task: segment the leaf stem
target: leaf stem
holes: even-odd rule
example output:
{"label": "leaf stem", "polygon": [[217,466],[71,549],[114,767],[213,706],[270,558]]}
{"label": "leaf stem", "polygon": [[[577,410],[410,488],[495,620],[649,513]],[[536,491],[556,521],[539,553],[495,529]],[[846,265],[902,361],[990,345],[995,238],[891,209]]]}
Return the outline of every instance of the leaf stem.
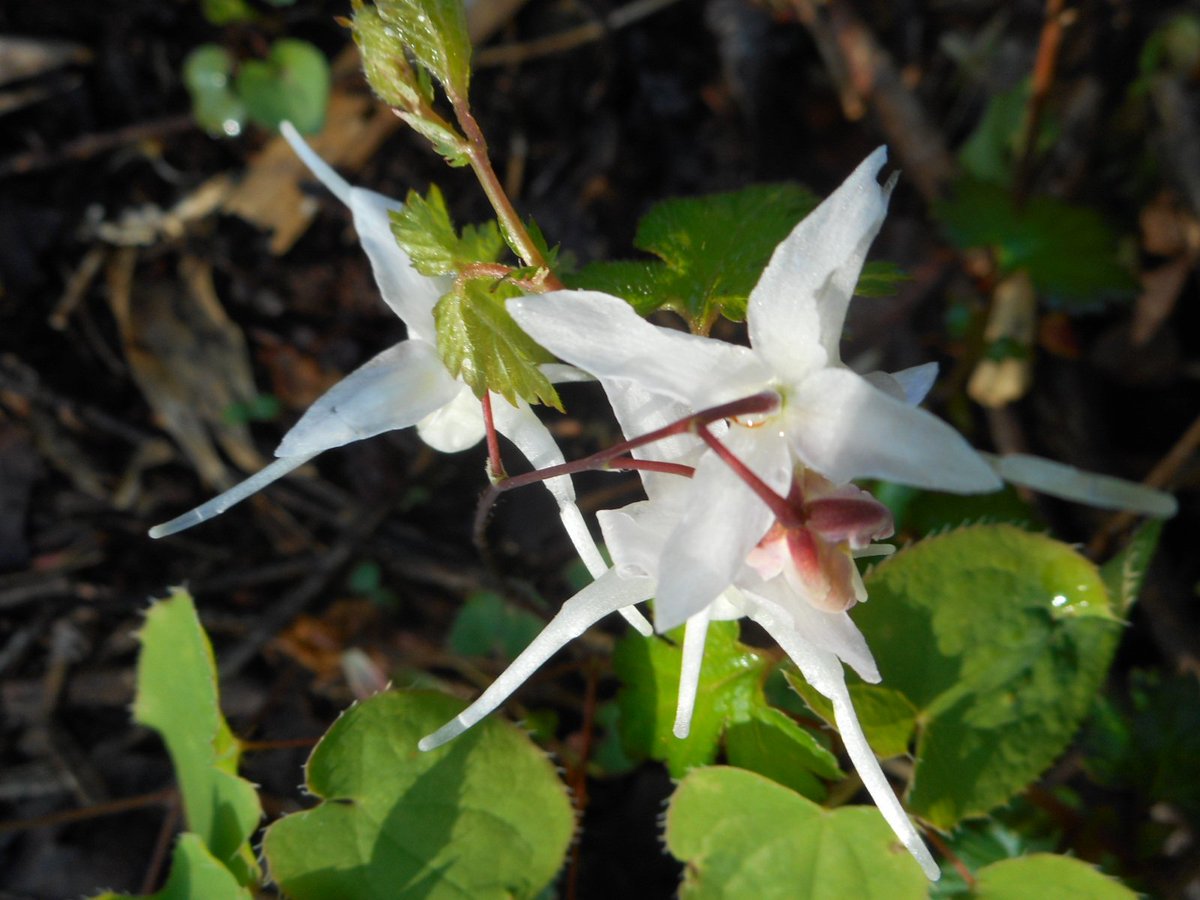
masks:
{"label": "leaf stem", "polygon": [[481,400],[482,412],[485,425],[486,442],[488,451],[487,473],[490,481],[494,484],[507,478],[500,454],[497,432],[495,427],[490,392],[485,392]]}
{"label": "leaf stem", "polygon": [[468,160],[479,182],[497,215],[500,226],[510,245],[518,254],[526,265],[548,271],[543,283],[547,289],[554,290],[562,289],[564,285],[549,269],[547,262],[534,242],[504,189],[491,163],[485,137],[465,98],[446,85],[447,96],[453,107],[456,117],[466,139]]}

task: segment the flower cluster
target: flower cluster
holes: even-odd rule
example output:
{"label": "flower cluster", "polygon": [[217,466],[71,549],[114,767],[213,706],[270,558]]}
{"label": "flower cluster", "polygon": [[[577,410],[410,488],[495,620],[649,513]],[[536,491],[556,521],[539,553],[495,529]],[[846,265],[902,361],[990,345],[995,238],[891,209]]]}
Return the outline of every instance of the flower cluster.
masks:
{"label": "flower cluster", "polygon": [[[747,301],[748,348],[649,324],[621,299],[591,291],[560,291],[509,300],[510,315],[536,341],[573,367],[548,367],[551,378],[595,377],[601,383],[641,470],[647,499],[597,516],[614,565],[605,566],[578,509],[569,475],[546,478],[566,529],[595,579],[564,604],[544,630],[488,689],[460,715],[419,743],[427,751],[450,740],[489,714],[561,647],[615,610],[648,635],[650,626],[632,606],[653,598],[655,627],[661,632],[685,626],[675,734],[689,734],[709,621],[750,618],[774,638],[814,688],[829,699],[847,752],[885,819],[931,880],[939,871],[879,766],[858,722],[844,677],[844,663],[867,682],[879,682],[881,673],[847,610],[868,598],[854,559],[889,553],[893,522],[888,509],[851,482],[874,477],[927,489],[972,493],[998,490],[1003,478],[1083,502],[1169,516],[1174,501],[1159,493],[1030,457],[994,457],[977,452],[950,426],[919,407],[937,375],[934,364],[888,373],[859,374],[844,365],[838,352],[842,326],[868,250],[883,221],[895,178],[879,184],[887,153],[880,147],[779,245]],[[486,429],[479,401],[464,383],[450,375],[437,354],[432,308],[448,285],[417,273],[392,235],[388,214],[400,205],[378,194],[348,185],[285,125],[284,134],[318,179],[348,206],[383,298],[407,326],[407,339],[379,354],[323,395],[282,440],[272,465],[204,505],[152,530],[152,537],[170,535],[212,517],[328,449],[412,424],[432,447],[451,452],[477,444]],[[531,408],[492,397],[494,424],[539,469],[563,464],[563,456]]]}

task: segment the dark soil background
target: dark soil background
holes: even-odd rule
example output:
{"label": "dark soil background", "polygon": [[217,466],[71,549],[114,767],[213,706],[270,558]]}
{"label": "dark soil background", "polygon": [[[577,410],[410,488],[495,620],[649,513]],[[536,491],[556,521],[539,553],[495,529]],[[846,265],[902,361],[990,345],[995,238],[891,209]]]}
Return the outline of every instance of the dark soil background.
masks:
{"label": "dark soil background", "polygon": [[[242,179],[272,140],[254,128],[235,140],[214,140],[192,124],[179,68],[190,49],[212,40],[250,57],[280,33],[307,39],[338,59],[335,94],[359,111],[336,119],[348,161],[358,140],[347,123],[374,117],[377,148],[341,168],[356,182],[395,196],[438,182],[460,222],[484,218],[487,204],[467,172],[447,169],[414,135],[380,122],[347,51],[346,3],[301,0],[252,24],[215,28],[189,0],[0,4],[0,35],[42,41],[40,62],[0,84],[0,898],[47,898],[156,888],[179,820],[168,759],[155,736],[130,724],[137,626],[150,597],[187,583],[215,645],[227,718],[251,746],[247,775],[261,785],[269,817],[302,807],[301,768],[309,747],[346,705],[380,681],[433,684],[469,697],[503,667],[499,659],[456,660],[444,648],[448,627],[469,592],[488,587],[545,616],[547,598],[565,598],[571,552],[539,490],[506,498],[493,519],[488,559],[471,545],[470,519],[484,479],[482,447],[450,457],[434,454],[409,430],[350,445],[203,527],[158,543],[145,530],[198,503],[264,460],[307,404],[336,379],[404,334],[378,297],[343,207],[311,189],[312,222],[285,253],[273,252],[271,231],[219,202],[180,210],[214,176]],[[979,331],[994,277],[985,260],[957,253],[941,237],[929,202],[947,187],[951,154],[976,125],[990,96],[1034,72],[1047,10],[1038,2],[846,3],[767,7],[742,0],[682,0],[559,53],[480,68],[472,88],[473,104],[516,205],[581,261],[630,255],[637,218],[658,199],[793,179],[824,195],[876,145],[888,142],[903,176],[875,254],[912,274],[891,299],[857,301],[846,359],[870,351],[874,369],[940,359],[946,387],[933,400],[982,449],[1025,450],[1138,481],[1152,473],[1180,499],[1111,677],[1118,695],[1131,668],[1197,672],[1197,474],[1200,348],[1195,262],[1200,256],[1200,71],[1176,71],[1135,115],[1126,104],[1145,40],[1181,5],[1097,0],[1071,5],[1048,95],[1065,122],[1058,142],[1033,161],[1030,187],[1099,209],[1123,235],[1130,262],[1143,273],[1174,265],[1180,287],[1077,316],[1042,316],[1028,396],[999,410],[967,404],[961,389],[980,354],[978,339],[946,337],[948,314],[967,311]],[[656,831],[670,782],[662,768],[647,764],[627,776],[591,779],[576,859],[566,874],[577,897],[670,897],[679,876]],[[590,677],[602,698],[615,692],[601,635],[566,652],[567,665],[525,687],[520,703],[560,711],[558,752],[576,788],[582,783],[583,701]],[[1200,856],[1189,825],[1172,858],[1144,858],[1127,843],[1155,797],[1110,793],[1096,800],[1121,815],[1095,842],[1093,858],[1124,860],[1125,873],[1161,896],[1194,896]],[[502,17],[483,47],[526,42],[606,19],[610,3],[532,0]],[[589,388],[567,391],[568,415],[548,417],[570,459],[612,442],[617,432]],[[1044,501],[1038,509],[1058,534],[1103,560],[1122,544],[1111,515]],[[636,498],[635,481],[598,477],[579,480],[587,511]],[[263,417],[230,421],[227,408],[261,393],[279,399]],[[1079,814],[1057,810],[1068,834],[1084,828]],[[1079,779],[1069,764],[1051,778]]]}

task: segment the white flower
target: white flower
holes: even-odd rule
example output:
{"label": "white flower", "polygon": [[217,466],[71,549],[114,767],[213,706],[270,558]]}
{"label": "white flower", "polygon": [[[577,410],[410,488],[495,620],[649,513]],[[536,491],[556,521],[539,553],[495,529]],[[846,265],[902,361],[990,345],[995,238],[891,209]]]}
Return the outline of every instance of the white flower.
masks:
{"label": "white flower", "polygon": [[[321,395],[285,435],[274,454],[279,458],[256,474],[200,506],[150,530],[150,537],[159,538],[179,532],[216,516],[325,451],[386,432],[415,425],[422,440],[439,451],[458,452],[477,444],[486,432],[480,403],[466,384],[449,373],[437,353],[433,308],[451,284],[447,278],[430,278],[417,272],[393,235],[388,214],[403,205],[373,191],[351,186],[314,152],[288,122],[280,130],[310,171],[351,210],[355,227],[383,299],[407,327],[407,338],[380,353]],[[494,393],[491,397],[495,428],[519,449],[536,469],[559,464],[565,460],[551,435],[525,401],[514,406]],[[593,577],[607,570],[575,502],[575,493],[569,476],[548,479],[544,485],[556,498],[564,526]],[[580,374],[566,366],[550,366],[547,373],[554,380],[574,380]],[[621,612],[642,633],[650,633],[649,625],[636,609]]]}
{"label": "white flower", "polygon": [[[987,492],[1002,487],[1000,476],[1082,502],[1135,509],[1155,515],[1171,515],[1175,503],[1168,495],[1031,457],[989,457],[974,451],[952,427],[917,406],[932,384],[937,368],[930,364],[894,374],[859,375],[841,364],[838,346],[845,316],[868,249],[883,220],[894,178],[882,187],[876,179],[887,155],[880,147],[778,246],[748,301],[749,348],[650,325],[620,299],[594,291],[567,291],[510,300],[507,307],[519,324],[545,348],[604,381],[633,381],[649,393],[677,402],[685,414],[763,392],[772,392],[780,399],[776,412],[733,420],[723,442],[774,494],[788,494],[795,462],[839,485],[856,478],[879,478],[924,488],[964,493]],[[655,611],[658,630],[672,628],[709,606],[772,525],[774,514],[731,468],[708,453],[698,467],[690,502],[664,548]]]}

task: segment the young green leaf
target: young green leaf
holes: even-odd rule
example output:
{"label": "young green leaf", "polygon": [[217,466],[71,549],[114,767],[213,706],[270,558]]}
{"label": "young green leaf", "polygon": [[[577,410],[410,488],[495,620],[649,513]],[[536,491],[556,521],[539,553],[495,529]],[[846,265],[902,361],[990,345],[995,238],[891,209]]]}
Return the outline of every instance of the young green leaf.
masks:
{"label": "young green leaf", "polygon": [[92,900],[195,900],[199,898],[222,898],[226,900],[253,900],[249,889],[240,884],[227,867],[213,856],[201,838],[192,832],[180,835],[174,849],[169,877],[162,889],[151,895],[140,895],[137,899],[131,895],[108,893],[95,896]]}
{"label": "young green leaf", "polygon": [[777,244],[817,205],[818,199],[805,189],[793,184],[755,185],[736,192],[715,194],[704,197],[671,199],[657,204],[642,218],[634,241],[635,246],[660,258],[661,262],[594,263],[568,280],[571,287],[604,290],[630,301],[642,315],[662,307],[673,310],[687,320],[692,328],[706,330],[720,314],[737,321],[744,318],[746,301]]}
{"label": "young green leaf", "polygon": [[200,837],[216,859],[229,868],[240,884],[250,884],[258,878],[258,868],[249,840],[261,817],[261,807],[253,785],[236,775],[241,750],[218,707],[217,675],[212,649],[198,619],[189,593],[176,589],[169,598],[151,605],[139,637],[142,647],[138,662],[134,720],[157,731],[168,748],[179,784],[188,829]]}
{"label": "young green leaf", "polygon": [[[849,690],[854,707],[869,743],[876,755],[885,759],[910,753],[910,745],[916,726],[917,711],[903,694],[884,685],[856,683],[850,685]],[[832,726],[837,727],[831,702],[811,686],[799,674],[785,669],[784,675],[789,685],[802,697],[811,710]]]}
{"label": "young green leaf", "polygon": [[467,31],[463,0],[377,0],[376,6],[382,19],[394,28],[414,58],[440,81],[447,91],[465,99],[469,89],[471,46]]}
{"label": "young green leaf", "polygon": [[182,71],[183,80],[192,101],[192,113],[198,124],[213,136],[233,137],[241,132],[246,115],[245,107],[231,87],[234,62],[230,53],[222,47],[212,44],[204,44],[194,49],[185,60]]}
{"label": "young green leaf", "polygon": [[1135,900],[1137,894],[1082,860],[1042,853],[998,862],[981,869],[976,875],[976,885],[970,896],[979,900],[1029,900],[1033,889],[1037,896],[1085,900]]}
{"label": "young green leaf", "polygon": [[381,17],[377,7],[354,0],[352,23],[352,33],[363,61],[364,75],[375,94],[391,107],[408,111],[415,110],[432,99],[423,96],[415,73],[408,61],[404,43]]}
{"label": "young green leaf", "polygon": [[731,723],[725,737],[726,757],[731,765],[760,774],[816,802],[822,802],[828,794],[821,779],[836,781],[845,777],[832,753],[817,741],[813,733],[801,727],[784,713],[776,709],[766,707],[755,710],[749,720]]}
{"label": "young green leaf", "polygon": [[665,839],[670,853],[686,865],[679,894],[683,900],[704,900],[735,897],[756,898],[803,897],[807,900],[926,900],[928,884],[913,857],[896,850],[895,836],[876,809],[869,807],[844,807],[830,811],[762,776],[734,768],[714,767],[694,770],[679,784],[667,810]]}
{"label": "young green leaf", "polygon": [[672,734],[682,656],[681,631],[670,632],[675,644],[656,636],[645,637],[631,631],[617,643],[612,664],[622,683],[619,698],[622,738],[627,751],[636,758],[648,757],[665,762],[673,777],[681,777],[688,769],[713,762],[728,723],[749,720],[755,710],[767,707],[761,686],[770,664],[764,654],[739,642],[736,622],[713,622],[708,631],[695,708],[688,737],[680,740]]}
{"label": "young green leaf", "polygon": [[448,647],[459,656],[488,656],[495,655],[504,660],[514,660],[545,626],[545,622],[531,613],[508,604],[499,594],[489,591],[477,591],[468,598],[466,603],[456,616],[447,638]]}
{"label": "young green leaf", "polygon": [[939,203],[934,210],[952,242],[963,248],[984,247],[992,250],[1003,275],[1026,268],[1038,291],[1049,302],[1065,309],[1079,311],[1094,308],[1106,301],[1132,297],[1138,285],[1132,275],[1118,260],[1117,238],[1096,212],[1047,197],[1034,197],[1018,209],[1007,189],[970,178],[959,181],[950,200]]}
{"label": "young green leaf", "polygon": [[235,89],[251,117],[264,127],[275,128],[283,121],[291,121],[299,131],[306,133],[318,132],[323,125],[330,91],[330,70],[325,56],[313,45],[305,41],[293,39],[281,39],[272,44],[267,60],[253,60],[243,63],[237,75]]}
{"label": "young green leaf", "polygon": [[434,309],[439,354],[451,374],[462,378],[480,398],[489,390],[515,404],[519,398],[531,403],[540,403],[562,410],[561,402],[552,384],[539,368],[540,363],[551,361],[552,357],[522,331],[504,307],[504,301],[521,294],[512,284],[485,279],[471,279],[456,284],[454,290],[441,298]]}
{"label": "young green leaf", "polygon": [[1101,574],[1119,613],[1126,616],[1138,598],[1146,572],[1155,553],[1162,528],[1163,519],[1147,519],[1130,538],[1125,548],[1118,554],[1101,566]]}
{"label": "young green leaf", "polygon": [[574,829],[574,815],[564,787],[549,759],[516,728],[493,716],[441,748],[422,754],[416,741],[453,717],[464,708],[460,701],[430,692],[381,693],[347,711],[320,741],[306,767],[307,790],[324,801],[313,809],[286,816],[269,827],[263,845],[272,877],[291,900],[340,897],[369,900],[419,896],[431,900],[534,898],[560,868]]}
{"label": "young green leaf", "polygon": [[480,262],[495,262],[505,247],[495,222],[490,221],[478,226],[466,226],[461,235],[456,232],[440,189],[435,185],[431,185],[428,195],[423,197],[415,191],[409,191],[404,208],[390,213],[392,231],[398,242],[411,258],[413,267],[422,274],[430,276],[456,274],[469,264]]}
{"label": "young green leaf", "polygon": [[939,827],[948,828],[966,816],[982,814],[1004,802],[1044,771],[1072,740],[1104,678],[1122,628],[1097,568],[1065,544],[1006,525],[972,526],[925,540],[901,551],[871,571],[865,579],[871,601],[854,609],[854,618],[874,651],[886,688],[903,693],[917,711],[916,769],[909,797],[909,808]]}

